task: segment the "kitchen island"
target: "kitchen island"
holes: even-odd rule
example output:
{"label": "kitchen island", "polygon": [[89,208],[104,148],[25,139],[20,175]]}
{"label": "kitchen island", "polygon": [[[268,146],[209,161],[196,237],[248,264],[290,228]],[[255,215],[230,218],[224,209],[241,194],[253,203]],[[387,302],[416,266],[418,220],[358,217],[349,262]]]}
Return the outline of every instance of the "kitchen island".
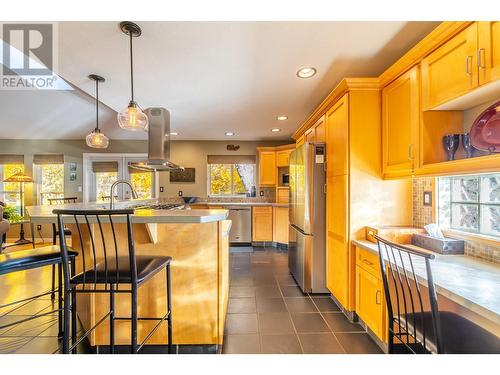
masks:
{"label": "kitchen island", "polygon": [[[137,208],[132,218],[136,255],[167,255],[172,257],[171,269],[172,291],[173,345],[200,345],[209,346],[207,350],[213,350],[222,344],[229,289],[229,244],[228,239],[231,221],[227,220],[228,210],[209,210],[185,209],[163,210]],[[138,307],[139,317],[158,317],[164,314],[166,303],[165,274],[163,270],[139,288],[138,295]],[[84,328],[88,329],[101,319],[109,310],[109,299],[108,295],[92,294],[79,294],[77,304],[78,316]],[[27,211],[34,224],[49,224],[57,222],[52,210],[57,208],[78,209],[105,209],[108,205],[79,203],[54,206],[28,206]],[[109,345],[109,325],[107,320],[90,335],[90,345],[98,347]],[[130,323],[126,321],[115,321],[115,344],[130,345]],[[83,247],[80,243],[75,226],[68,216],[67,225],[72,232],[71,246],[79,252],[84,251],[89,255],[91,250],[88,235],[84,234]],[[116,302],[116,316],[130,316],[130,302],[128,296],[118,294]],[[148,341],[148,345],[165,345],[167,341],[167,331],[165,323]],[[126,253],[126,226],[117,219],[116,227],[120,253]],[[142,341],[156,323],[151,321],[138,321],[138,341]],[[115,208],[124,208],[132,205],[129,203],[118,203]],[[103,224],[105,232],[111,236],[109,224]],[[82,268],[80,255],[77,259],[77,272]],[[95,246],[102,252],[101,240]],[[86,256],[86,260],[90,263],[91,256]]]}

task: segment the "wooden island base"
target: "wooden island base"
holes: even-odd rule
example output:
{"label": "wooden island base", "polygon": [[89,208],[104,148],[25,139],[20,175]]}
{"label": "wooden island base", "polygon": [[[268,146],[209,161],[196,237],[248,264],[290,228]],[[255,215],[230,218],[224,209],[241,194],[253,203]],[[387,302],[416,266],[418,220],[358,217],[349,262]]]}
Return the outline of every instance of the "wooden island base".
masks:
{"label": "wooden island base", "polygon": [[[221,345],[223,340],[224,324],[227,307],[229,290],[229,246],[228,237],[231,221],[224,220],[205,223],[134,223],[133,228],[137,255],[167,255],[172,257],[171,269],[172,293],[173,345]],[[166,310],[166,276],[164,270],[143,284],[138,291],[138,317],[162,317]],[[78,317],[86,331],[109,312],[109,296],[105,294],[79,294],[77,301]],[[89,337],[91,346],[109,346],[109,319],[106,319]],[[115,321],[115,345],[129,345],[131,325],[129,321]],[[115,317],[130,317],[130,297],[126,294],[116,294]],[[165,322],[148,341],[148,345],[167,345],[167,327]],[[125,224],[115,224],[120,254],[127,255]],[[141,343],[157,322],[151,321],[138,321],[138,341]],[[72,239],[73,246],[78,252],[81,248],[75,224],[69,224],[73,234]],[[87,234],[83,233],[86,262],[91,263],[91,249]],[[105,233],[110,239],[106,243],[112,244],[110,224],[103,224]],[[100,240],[96,240],[96,254],[102,254],[102,245]],[[77,272],[82,269],[82,256],[78,256]]]}

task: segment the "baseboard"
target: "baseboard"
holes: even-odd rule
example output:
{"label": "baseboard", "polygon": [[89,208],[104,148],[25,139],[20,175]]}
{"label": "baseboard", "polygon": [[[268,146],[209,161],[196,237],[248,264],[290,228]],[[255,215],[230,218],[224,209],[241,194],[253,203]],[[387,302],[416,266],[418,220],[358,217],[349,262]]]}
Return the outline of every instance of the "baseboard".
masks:
{"label": "baseboard", "polygon": [[388,344],[382,341],[366,324],[360,317],[355,314],[360,324],[365,330],[370,337],[380,348],[383,352],[387,354],[388,352]]}
{"label": "baseboard", "polygon": [[[218,345],[212,344],[195,344],[193,345],[173,345],[173,354],[216,354],[220,351]],[[138,354],[168,354],[168,345],[145,345]],[[110,350],[109,345],[102,345],[93,347],[92,348],[95,354],[109,354]],[[130,354],[130,346],[126,345],[115,345],[115,354]]]}

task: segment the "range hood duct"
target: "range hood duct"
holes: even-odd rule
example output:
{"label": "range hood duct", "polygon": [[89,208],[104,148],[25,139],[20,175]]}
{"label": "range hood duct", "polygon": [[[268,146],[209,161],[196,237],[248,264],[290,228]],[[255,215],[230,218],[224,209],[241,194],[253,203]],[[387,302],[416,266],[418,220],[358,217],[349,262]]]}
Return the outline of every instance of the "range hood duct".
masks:
{"label": "range hood duct", "polygon": [[173,163],[169,160],[170,156],[170,112],[164,108],[158,107],[149,108],[144,111],[147,116],[149,121],[148,132],[148,160],[141,162],[129,162],[128,165],[133,168],[145,171],[159,171],[184,170],[184,168]]}

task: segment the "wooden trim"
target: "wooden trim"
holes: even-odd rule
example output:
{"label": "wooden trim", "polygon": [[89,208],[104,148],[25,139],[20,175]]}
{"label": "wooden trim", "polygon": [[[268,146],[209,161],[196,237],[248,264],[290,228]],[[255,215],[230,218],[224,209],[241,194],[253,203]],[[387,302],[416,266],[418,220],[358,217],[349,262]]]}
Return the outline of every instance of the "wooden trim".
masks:
{"label": "wooden trim", "polygon": [[327,112],[330,107],[344,95],[347,91],[359,89],[368,90],[380,90],[381,86],[378,78],[369,77],[367,78],[344,78],[331,92],[315,110],[311,114],[293,134],[292,138],[296,140],[299,138],[311,127]]}
{"label": "wooden trim", "polygon": [[275,151],[292,150],[296,148],[296,146],[294,142],[293,144],[289,144],[277,146],[262,146],[256,147],[257,151]]}
{"label": "wooden trim", "polygon": [[469,241],[491,246],[500,247],[500,239],[496,239],[492,237],[484,235],[471,233],[467,233],[451,229],[447,230],[443,230],[443,234],[447,237]]}
{"label": "wooden trim", "polygon": [[474,21],[446,21],[439,25],[404,55],[387,69],[379,76],[380,83],[383,87],[393,80],[416,64],[417,64],[426,56],[441,46],[447,41],[469,26]]}

